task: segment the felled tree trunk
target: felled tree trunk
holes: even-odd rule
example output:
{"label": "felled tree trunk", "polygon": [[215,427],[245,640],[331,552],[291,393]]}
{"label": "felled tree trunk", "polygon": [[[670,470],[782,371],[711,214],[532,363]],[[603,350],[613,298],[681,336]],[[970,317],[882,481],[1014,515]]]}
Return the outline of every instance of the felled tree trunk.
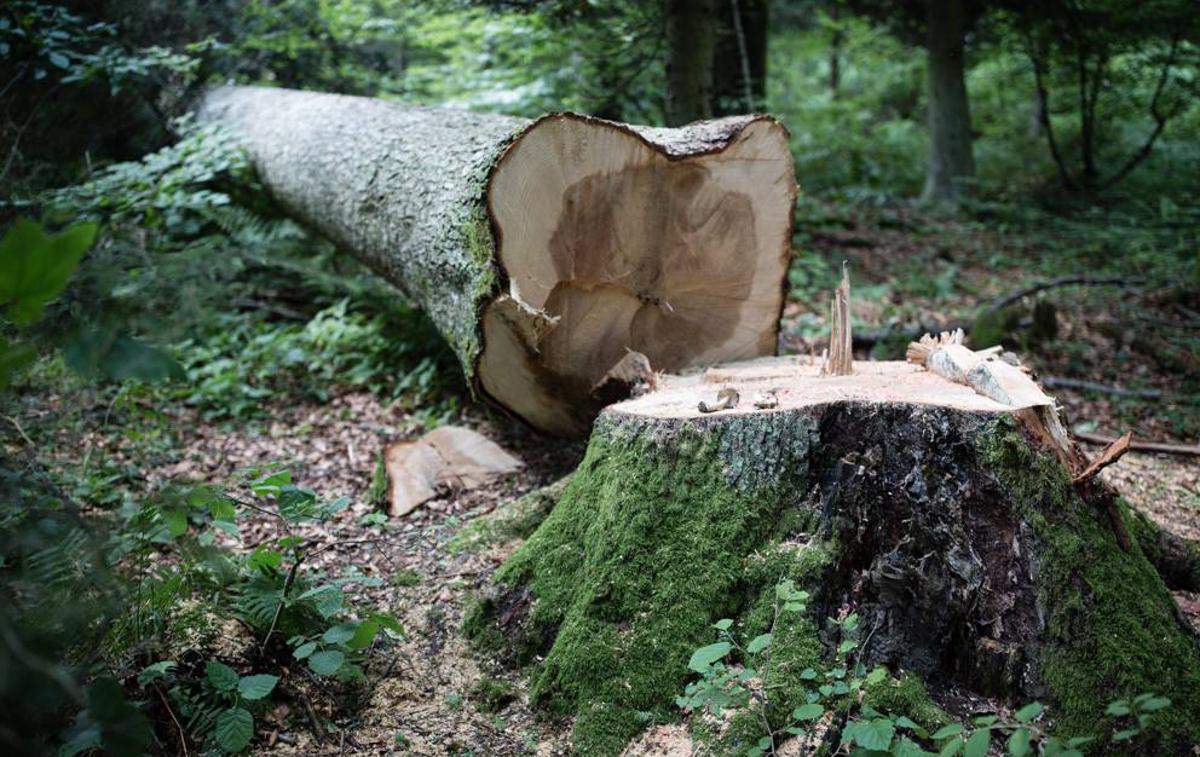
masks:
{"label": "felled tree trunk", "polygon": [[[614,754],[648,722],[675,719],[691,651],[715,641],[714,621],[730,617],[742,642],[770,630],[776,584],[786,579],[811,593],[808,613],[774,628],[769,669],[760,689],[769,693],[768,720],[780,729],[811,684],[802,671],[821,666],[841,640],[829,618],[858,612],[860,662],[887,666],[894,677],[869,687],[867,700],[880,709],[918,719],[932,708],[924,688],[993,698],[1005,703],[1046,702],[1057,731],[1069,735],[1105,735],[1105,704],[1151,690],[1174,701],[1157,721],[1161,753],[1196,742],[1200,734],[1200,653],[1152,562],[1154,534],[1140,523],[1128,551],[1121,547],[1106,502],[1113,494],[1094,479],[1073,482],[1086,462],[1074,447],[1046,433],[1042,404],[1003,403],[916,366],[899,363],[858,363],[850,376],[820,376],[820,367],[778,357],[714,370],[606,409],[597,420],[585,458],[551,514],[500,570],[465,626],[478,647],[514,664],[531,664],[533,701],[574,719],[574,740],[581,754]],[[715,753],[738,753],[764,734],[759,721],[738,716],[725,722]],[[740,398],[735,408],[707,414],[697,408],[722,388],[733,388]],[[1116,499],[1118,517],[1130,522],[1128,507]]]}
{"label": "felled tree trunk", "polygon": [[774,353],[788,259],[795,184],[785,128],[766,116],[731,117],[674,130],[632,126],[570,114],[552,114],[533,122],[506,116],[404,106],[371,99],[264,88],[230,87],[211,90],[197,107],[200,119],[225,126],[243,142],[264,184],[288,211],[356,256],[421,305],[454,348],[472,385],[483,395],[544,432],[582,436],[605,400],[595,391],[630,350],[643,354],[654,371]]}

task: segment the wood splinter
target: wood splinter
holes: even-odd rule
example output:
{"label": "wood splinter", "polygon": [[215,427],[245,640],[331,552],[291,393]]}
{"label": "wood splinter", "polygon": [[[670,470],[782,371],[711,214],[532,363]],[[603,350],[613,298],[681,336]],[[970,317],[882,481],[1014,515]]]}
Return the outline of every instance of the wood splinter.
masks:
{"label": "wood splinter", "polygon": [[835,291],[831,309],[831,337],[828,357],[822,370],[823,375],[844,376],[853,375],[852,327],[851,329],[849,304],[850,296],[850,286],[847,263],[843,260],[843,274],[841,282]]}
{"label": "wood splinter", "polygon": [[736,390],[727,387],[720,390],[717,395],[717,402],[711,403],[706,400],[701,400],[698,404],[699,411],[703,413],[712,413],[727,409],[732,409],[736,407],[740,398]]}

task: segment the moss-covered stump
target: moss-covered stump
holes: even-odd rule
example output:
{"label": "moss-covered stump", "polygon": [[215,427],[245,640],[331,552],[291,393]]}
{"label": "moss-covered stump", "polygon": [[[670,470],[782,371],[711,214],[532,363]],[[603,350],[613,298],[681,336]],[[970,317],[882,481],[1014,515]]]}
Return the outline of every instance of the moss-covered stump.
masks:
{"label": "moss-covered stump", "polygon": [[[1182,747],[1200,738],[1200,652],[1151,560],[1156,532],[1136,525],[1131,550],[1120,548],[1098,483],[1072,485],[1063,457],[1028,426],[1033,416],[903,364],[859,364],[856,377],[820,377],[779,359],[762,375],[710,375],[608,408],[597,420],[586,456],[550,515],[500,570],[465,627],[481,652],[510,665],[529,666],[532,699],[554,714],[574,717],[574,742],[582,754],[615,754],[649,722],[674,719],[691,651],[714,640],[713,622],[732,617],[739,636],[751,637],[771,627],[775,585],[788,578],[812,594],[807,614],[776,627],[766,688],[773,692],[771,718],[782,723],[804,689],[801,672],[829,657],[839,628],[827,619],[858,612],[861,661],[887,666],[896,677],[874,695],[882,705],[928,721],[937,710],[923,692],[949,687],[1015,703],[1037,700],[1050,704],[1055,728],[1067,735],[1104,734],[1104,706],[1114,698],[1154,691],[1175,703],[1158,719],[1160,746]],[[708,415],[696,411],[695,396],[719,388],[704,379],[733,384],[743,398],[737,408]],[[777,407],[758,410],[749,399],[765,388],[776,388]],[[1128,508],[1118,499],[1119,516],[1132,523]]]}

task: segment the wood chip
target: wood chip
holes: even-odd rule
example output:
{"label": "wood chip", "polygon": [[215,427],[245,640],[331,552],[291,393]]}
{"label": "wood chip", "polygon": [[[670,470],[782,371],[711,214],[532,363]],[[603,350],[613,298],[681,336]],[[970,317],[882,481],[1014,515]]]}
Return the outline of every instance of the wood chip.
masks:
{"label": "wood chip", "polygon": [[428,433],[418,440],[391,444],[386,451],[385,462],[389,482],[388,513],[393,517],[404,515],[448,489],[472,489],[523,468],[522,462],[479,433],[463,427],[443,426]]}
{"label": "wood chip", "polygon": [[1107,446],[1101,453],[1084,471],[1073,477],[1072,484],[1079,484],[1092,478],[1105,468],[1116,462],[1131,448],[1132,438],[1132,432],[1127,432]]}
{"label": "wood chip", "polygon": [[701,400],[698,404],[699,411],[703,413],[711,413],[736,407],[740,398],[738,392],[731,388],[722,388],[717,395],[717,401],[714,403],[710,403],[706,400]]}

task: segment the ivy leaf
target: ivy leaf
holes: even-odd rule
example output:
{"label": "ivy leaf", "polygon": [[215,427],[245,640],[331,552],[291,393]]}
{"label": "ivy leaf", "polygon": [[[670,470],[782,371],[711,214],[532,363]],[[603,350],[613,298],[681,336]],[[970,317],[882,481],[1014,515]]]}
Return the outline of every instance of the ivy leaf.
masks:
{"label": "ivy leaf", "polygon": [[230,692],[238,685],[239,677],[237,673],[230,667],[216,660],[210,660],[206,665],[206,676],[208,681],[217,691],[226,692]]}
{"label": "ivy leaf", "polygon": [[701,673],[706,672],[711,665],[724,657],[732,650],[731,643],[722,641],[695,650],[690,659],[688,665],[689,670]]}
{"label": "ivy leaf", "polygon": [[311,655],[308,659],[308,664],[311,670],[318,675],[327,676],[332,676],[340,669],[345,660],[345,656],[343,652],[336,650],[325,650]]}
{"label": "ivy leaf", "polygon": [[258,700],[270,695],[279,679],[277,676],[266,674],[241,677],[238,683],[238,691],[241,697],[247,700]]}
{"label": "ivy leaf", "polygon": [[253,736],[254,730],[254,722],[251,713],[245,709],[238,707],[225,710],[218,715],[215,722],[214,736],[219,747],[226,752],[240,752],[248,745]]}

